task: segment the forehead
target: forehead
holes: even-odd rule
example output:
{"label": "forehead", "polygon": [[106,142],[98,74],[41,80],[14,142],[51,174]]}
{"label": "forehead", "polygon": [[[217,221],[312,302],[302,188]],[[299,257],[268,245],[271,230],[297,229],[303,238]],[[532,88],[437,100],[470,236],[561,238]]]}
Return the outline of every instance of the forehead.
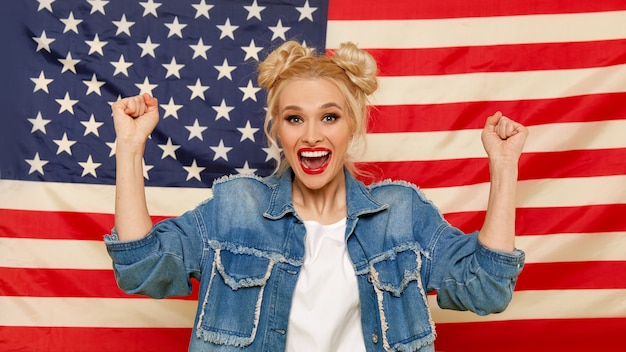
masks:
{"label": "forehead", "polygon": [[319,106],[330,103],[343,107],[345,99],[339,88],[332,81],[325,79],[320,78],[316,79],[299,79],[286,82],[278,97],[280,107],[291,105],[304,107],[312,105]]}

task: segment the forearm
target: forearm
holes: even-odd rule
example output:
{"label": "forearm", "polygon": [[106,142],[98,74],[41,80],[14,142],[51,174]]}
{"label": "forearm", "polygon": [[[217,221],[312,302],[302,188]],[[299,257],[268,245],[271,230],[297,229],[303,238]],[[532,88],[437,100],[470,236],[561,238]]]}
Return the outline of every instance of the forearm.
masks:
{"label": "forearm", "polygon": [[517,160],[490,160],[490,178],[491,176],[490,190],[486,215],[483,226],[478,235],[479,241],[485,246],[492,249],[507,251],[513,251],[515,248],[515,226],[516,192],[518,172],[518,165]]}

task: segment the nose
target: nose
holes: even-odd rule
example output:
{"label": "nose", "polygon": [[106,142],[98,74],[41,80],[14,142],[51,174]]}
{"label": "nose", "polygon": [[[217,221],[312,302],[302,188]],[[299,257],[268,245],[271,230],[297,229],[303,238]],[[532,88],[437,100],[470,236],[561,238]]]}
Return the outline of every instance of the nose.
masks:
{"label": "nose", "polygon": [[311,120],[306,123],[304,134],[302,138],[303,142],[308,145],[315,145],[323,140],[323,134],[321,130],[321,126],[315,120]]}

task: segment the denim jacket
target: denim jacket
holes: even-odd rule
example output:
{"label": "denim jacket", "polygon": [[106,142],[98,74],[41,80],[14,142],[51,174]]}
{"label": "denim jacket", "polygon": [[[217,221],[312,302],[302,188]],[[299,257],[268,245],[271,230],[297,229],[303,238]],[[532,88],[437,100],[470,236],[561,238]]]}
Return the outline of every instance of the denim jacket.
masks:
{"label": "denim jacket", "polygon": [[[201,281],[196,318],[188,351],[284,351],[292,296],[303,260],[305,228],[292,203],[292,176],[288,170],[283,175],[264,178],[252,176],[232,176],[215,181],[213,189],[213,197],[179,217],[160,221],[145,238],[132,241],[118,241],[114,230],[105,240],[119,286],[128,293],[137,293],[157,298],[186,295],[191,292],[190,278]],[[523,251],[505,252],[491,250],[478,243],[477,233],[465,234],[448,224],[417,187],[403,182],[385,182],[366,186],[346,172],[347,201],[346,238],[347,248],[357,276],[362,318],[362,328],[367,351],[434,351],[435,328],[428,308],[427,293],[436,289],[438,306],[446,309],[469,310],[481,315],[503,311],[510,301],[517,277],[523,267],[524,255]]]}

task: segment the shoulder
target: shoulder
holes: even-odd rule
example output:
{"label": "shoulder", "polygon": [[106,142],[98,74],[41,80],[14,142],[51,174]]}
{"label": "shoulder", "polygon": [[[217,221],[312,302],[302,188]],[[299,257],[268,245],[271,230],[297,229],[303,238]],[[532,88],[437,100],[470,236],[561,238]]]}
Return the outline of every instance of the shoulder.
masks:
{"label": "shoulder", "polygon": [[385,180],[368,185],[367,188],[372,196],[378,199],[385,200],[394,199],[398,200],[415,201],[415,200],[426,203],[431,203],[419,187],[407,181],[399,181]]}
{"label": "shoulder", "polygon": [[240,174],[236,175],[227,175],[215,180],[213,184],[213,198],[223,196],[231,197],[239,195],[263,195],[272,192],[276,187],[278,182],[276,177],[274,176],[263,177],[252,174]]}

